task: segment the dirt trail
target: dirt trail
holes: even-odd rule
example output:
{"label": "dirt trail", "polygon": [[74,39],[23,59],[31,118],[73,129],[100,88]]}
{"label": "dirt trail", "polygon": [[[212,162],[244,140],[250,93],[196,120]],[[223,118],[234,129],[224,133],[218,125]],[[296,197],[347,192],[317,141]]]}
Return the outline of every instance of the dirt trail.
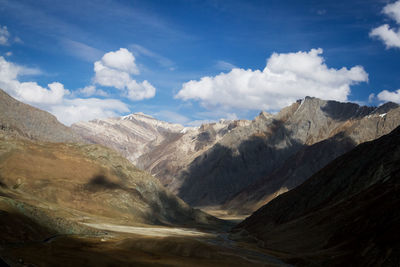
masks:
{"label": "dirt trail", "polygon": [[113,224],[95,223],[83,223],[83,224],[94,228],[103,230],[135,234],[149,236],[158,237],[162,237],[177,236],[181,237],[185,236],[190,237],[206,237],[211,238],[216,236],[210,233],[201,232],[194,229],[175,228],[157,227],[141,227],[118,225]]}

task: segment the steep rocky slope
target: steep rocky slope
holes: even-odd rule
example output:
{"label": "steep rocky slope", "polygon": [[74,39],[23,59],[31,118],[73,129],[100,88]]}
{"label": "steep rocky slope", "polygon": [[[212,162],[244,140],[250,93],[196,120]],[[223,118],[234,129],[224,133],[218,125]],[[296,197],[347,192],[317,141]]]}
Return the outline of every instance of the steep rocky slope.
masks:
{"label": "steep rocky slope", "polygon": [[325,266],[398,266],[400,262],[400,236],[397,228],[400,223],[400,213],[398,208],[400,204],[400,126],[389,134],[373,141],[364,143],[333,161],[301,185],[294,189],[276,198],[253,214],[234,229],[232,236],[243,237],[249,234],[259,240],[259,245],[279,252],[286,257],[287,261],[300,265]]}
{"label": "steep rocky slope", "polygon": [[0,131],[7,132],[7,134],[35,140],[54,142],[82,142],[83,140],[69,128],[59,122],[54,116],[49,113],[20,102],[16,100],[0,89]]}
{"label": "steep rocky slope", "polygon": [[304,182],[308,178],[331,161],[363,142],[373,140],[389,132],[400,124],[400,109],[397,104],[391,103],[387,103],[374,110],[368,115],[356,120],[346,120],[343,129],[337,134],[332,137],[309,146],[302,148],[297,152],[289,157],[282,165],[271,173],[261,178],[256,182],[245,188],[224,204],[223,207],[233,213],[237,213],[250,214],[280,194],[292,189]]}
{"label": "steep rocky slope", "polygon": [[79,122],[71,125],[71,128],[84,139],[90,143],[101,144],[119,152],[133,163],[136,163],[136,159],[141,155],[149,150],[148,144],[151,142],[155,145],[162,142],[171,136],[179,133],[185,128],[178,124],[172,124],[155,119],[142,113],[136,113],[127,116],[114,118],[93,120],[88,122]]}
{"label": "steep rocky slope", "polygon": [[138,158],[137,162],[137,166],[148,171],[156,177],[173,192],[177,193],[182,184],[183,180],[175,178],[182,171],[196,158],[201,155],[215,144],[224,136],[236,127],[248,125],[251,122],[244,120],[240,120],[232,121],[222,120],[217,123],[209,123],[201,125],[201,127],[191,127],[185,128],[180,134],[172,134],[161,143],[157,144],[149,143],[149,152],[145,153]]}
{"label": "steep rocky slope", "polygon": [[[299,184],[324,165],[361,142],[372,140],[394,129],[400,122],[399,111],[396,104],[388,104],[380,108],[364,107],[351,103],[342,103],[334,101],[327,101],[309,97],[284,109],[276,115],[261,113],[250,125],[243,127],[238,127],[227,134],[211,148],[197,158],[183,171],[178,174],[176,179],[181,180],[182,186],[177,190],[180,197],[192,205],[199,206],[217,205],[226,203],[225,208],[233,210],[244,204],[244,212],[248,212],[282,192]],[[258,190],[262,186],[266,189],[252,199],[252,191]],[[325,140],[320,146],[322,150],[310,147]],[[242,190],[252,185],[247,191],[240,195]],[[315,151],[319,152],[319,158],[312,155]],[[251,202],[247,205],[245,201],[249,198]],[[238,201],[230,202],[235,197]],[[298,169],[299,165],[306,167]],[[390,112],[394,108],[396,112]]]}

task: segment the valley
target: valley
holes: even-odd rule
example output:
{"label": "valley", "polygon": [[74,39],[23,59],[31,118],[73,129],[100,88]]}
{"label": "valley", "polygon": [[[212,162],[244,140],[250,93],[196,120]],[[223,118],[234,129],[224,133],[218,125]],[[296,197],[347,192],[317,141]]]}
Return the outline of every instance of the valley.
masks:
{"label": "valley", "polygon": [[[186,127],[157,120],[147,115],[137,114],[76,124],[67,129],[49,114],[19,102],[0,90],[0,107],[7,107],[0,117],[0,238],[0,259],[9,266],[305,266],[343,265],[350,262],[355,265],[371,263],[384,266],[398,262],[398,236],[394,227],[400,223],[398,213],[390,210],[398,205],[400,108],[397,104],[387,103],[375,108],[308,97],[296,102],[274,115],[262,112],[253,120],[221,121],[196,127]],[[25,113],[34,116],[25,121]],[[46,131],[37,130],[41,124]]]}

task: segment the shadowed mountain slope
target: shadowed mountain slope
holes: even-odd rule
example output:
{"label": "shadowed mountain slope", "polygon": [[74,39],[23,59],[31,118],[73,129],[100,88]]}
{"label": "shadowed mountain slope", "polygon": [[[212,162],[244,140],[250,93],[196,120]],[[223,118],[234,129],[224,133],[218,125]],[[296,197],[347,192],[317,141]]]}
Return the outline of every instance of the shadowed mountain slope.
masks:
{"label": "shadowed mountain slope", "polygon": [[51,114],[23,103],[16,100],[0,89],[0,130],[9,133],[7,134],[35,140],[54,142],[82,142],[82,139],[68,127],[62,124]]}
{"label": "shadowed mountain slope", "polygon": [[233,236],[245,236],[249,234],[260,240],[259,245],[287,254],[286,260],[299,265],[324,266],[397,266],[400,262],[400,237],[397,228],[400,223],[400,213],[398,208],[400,204],[400,126],[389,134],[373,141],[364,143],[338,158],[319,171],[300,186],[276,198],[258,210],[251,216],[235,227]]}
{"label": "shadowed mountain slope", "polygon": [[225,203],[223,207],[233,213],[239,213],[250,214],[280,194],[292,189],[304,182],[308,178],[331,161],[363,142],[373,140],[389,132],[400,124],[400,109],[397,104],[391,103],[387,103],[361,119],[355,120],[346,120],[346,124],[343,128],[341,132],[332,137],[309,146],[306,146],[291,156],[278,168],[268,175],[261,178],[253,184],[241,191],[231,199]]}
{"label": "shadowed mountain slope", "polygon": [[[315,98],[308,97],[284,109],[276,115],[262,113],[249,125],[233,129],[211,148],[197,158],[184,170],[179,173],[176,179],[181,180],[182,185],[178,191],[178,195],[188,203],[195,206],[221,205],[225,203],[224,208],[245,213],[252,211],[277,195],[298,185],[330,161],[360,143],[374,139],[393,130],[400,122],[400,110],[396,104],[388,104],[382,108],[364,107],[351,103],[342,103],[334,101],[326,101]],[[316,151],[320,157],[313,157]]]}

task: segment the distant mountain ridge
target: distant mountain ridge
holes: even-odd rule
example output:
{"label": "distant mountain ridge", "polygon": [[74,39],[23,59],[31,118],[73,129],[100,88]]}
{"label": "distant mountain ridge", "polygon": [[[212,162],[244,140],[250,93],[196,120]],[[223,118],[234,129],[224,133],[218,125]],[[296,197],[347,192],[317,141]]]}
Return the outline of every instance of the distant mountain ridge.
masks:
{"label": "distant mountain ridge", "polygon": [[150,149],[146,145],[152,141],[156,144],[161,142],[170,135],[178,133],[184,129],[182,125],[164,122],[142,113],[135,113],[126,116],[114,118],[102,119],[98,119],[87,122],[80,122],[72,124],[71,128],[85,140],[91,143],[101,144],[114,149],[119,152],[128,159],[134,163],[139,156],[145,153]]}

